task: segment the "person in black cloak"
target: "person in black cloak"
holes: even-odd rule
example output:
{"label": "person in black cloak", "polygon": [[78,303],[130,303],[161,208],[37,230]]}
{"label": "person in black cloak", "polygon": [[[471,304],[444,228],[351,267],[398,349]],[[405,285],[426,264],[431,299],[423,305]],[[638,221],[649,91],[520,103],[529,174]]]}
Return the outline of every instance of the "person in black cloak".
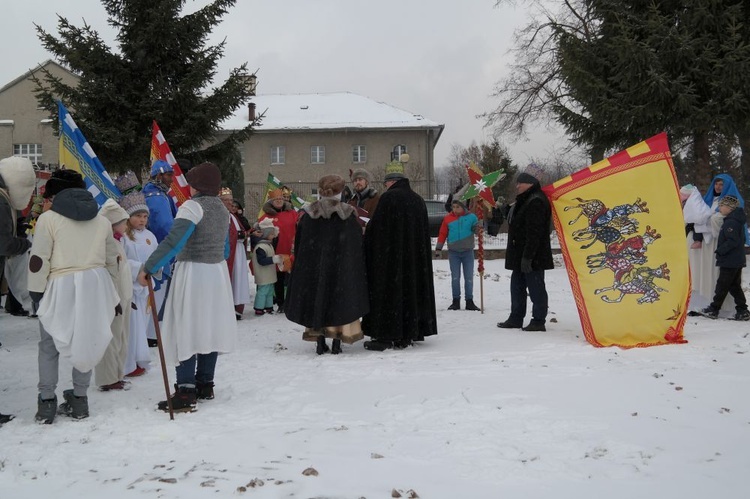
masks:
{"label": "person in black cloak", "polygon": [[330,351],[325,338],[333,338],[331,354],[341,353],[341,342],[351,344],[363,338],[360,320],[369,310],[368,294],[365,285],[366,281],[362,234],[355,209],[340,199],[345,186],[344,179],[337,175],[326,175],[319,180],[319,190],[321,199],[306,206],[297,225],[294,246],[295,259],[289,279],[284,311],[289,320],[306,327],[302,339],[317,342],[317,355]]}
{"label": "person in black cloak", "polygon": [[391,163],[386,170],[384,182],[387,189],[381,196],[377,209],[368,223],[365,232],[365,253],[370,304],[370,313],[363,317],[363,332],[372,339],[364,343],[365,349],[379,351],[389,348],[404,348],[416,341],[423,341],[426,336],[437,334],[437,325],[434,290],[431,242],[429,235],[427,210],[423,199],[411,189],[409,181],[403,173],[403,166]]}

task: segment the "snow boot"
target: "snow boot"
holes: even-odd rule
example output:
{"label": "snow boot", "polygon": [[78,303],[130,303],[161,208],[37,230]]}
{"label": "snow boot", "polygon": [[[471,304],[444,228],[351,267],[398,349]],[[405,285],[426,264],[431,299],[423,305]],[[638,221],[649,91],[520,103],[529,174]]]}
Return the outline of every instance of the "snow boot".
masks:
{"label": "snow boot", "polygon": [[466,301],[466,305],[465,310],[474,311],[478,311],[480,310],[474,303],[472,299],[467,299]]}
{"label": "snow boot", "polygon": [[7,414],[4,414],[0,413],[0,426],[4,425],[4,424],[9,422],[14,419],[15,416]]}
{"label": "snow boot", "polygon": [[261,316],[265,313],[263,309],[254,308],[254,312],[256,316]]}
{"label": "snow boot", "polygon": [[452,303],[448,308],[447,310],[460,310],[460,299],[453,299]]}
{"label": "snow boot", "polygon": [[[172,402],[172,408],[174,412],[192,412],[196,409],[197,399],[196,388],[185,386],[179,386],[175,384],[175,393],[170,397]],[[165,400],[158,403],[158,409],[169,413],[169,408],[168,401]]]}
{"label": "snow boot", "polygon": [[735,316],[733,318],[734,320],[739,321],[750,321],[750,312],[746,308],[745,310],[736,312]]}
{"label": "snow boot", "polygon": [[318,336],[317,340],[316,351],[317,355],[322,355],[330,350],[327,344],[326,345],[326,340],[324,336]]}
{"label": "snow boot", "polygon": [[43,400],[40,393],[38,397],[38,409],[34,419],[38,422],[45,424],[52,424],[57,413],[57,400],[56,395],[53,399]]}
{"label": "snow boot", "polygon": [[393,342],[393,348],[396,349],[404,349],[413,345],[412,341],[408,339],[403,339],[401,340],[397,340]]}
{"label": "snow boot", "polygon": [[546,331],[545,323],[543,321],[535,320],[532,319],[527,326],[522,328],[523,331]]}
{"label": "snow boot", "polygon": [[718,317],[718,309],[716,309],[710,306],[708,306],[700,311],[700,314],[705,317],[712,319],[717,319]]}
{"label": "snow boot", "polygon": [[214,382],[196,382],[196,393],[197,399],[202,400],[210,400],[214,399]]}
{"label": "snow boot", "polygon": [[510,318],[509,317],[506,321],[497,323],[497,327],[499,328],[508,329],[515,329],[522,328],[522,322],[515,321]]}
{"label": "snow boot", "polygon": [[83,419],[89,417],[88,396],[75,396],[73,389],[63,391],[63,396],[65,400],[58,408],[58,414],[68,416],[77,419]]}
{"label": "snow boot", "polygon": [[337,339],[332,340],[331,354],[338,354],[342,352],[341,344],[341,340]]}
{"label": "snow boot", "polygon": [[368,350],[375,351],[383,351],[390,348],[393,348],[393,343],[389,341],[376,340],[364,341],[364,348]]}
{"label": "snow boot", "polygon": [[268,307],[264,309],[264,310],[266,314],[274,314],[274,310],[273,307]]}

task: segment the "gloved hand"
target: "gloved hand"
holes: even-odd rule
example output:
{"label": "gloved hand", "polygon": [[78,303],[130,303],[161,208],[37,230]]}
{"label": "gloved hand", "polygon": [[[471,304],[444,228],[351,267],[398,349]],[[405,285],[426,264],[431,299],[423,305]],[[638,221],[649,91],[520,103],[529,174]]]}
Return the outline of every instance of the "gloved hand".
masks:
{"label": "gloved hand", "polygon": [[138,309],[135,303],[133,302],[131,302],[131,309],[135,310],[139,310]]}
{"label": "gloved hand", "polygon": [[119,316],[122,315],[122,306],[118,303],[115,308],[115,316]]}
{"label": "gloved hand", "polygon": [[474,234],[479,234],[480,230],[484,227],[481,226],[483,225],[477,224],[473,227],[473,230]]}
{"label": "gloved hand", "polygon": [[434,254],[435,258],[441,258],[441,250],[436,249]]}
{"label": "gloved hand", "polygon": [[532,260],[528,258],[522,258],[521,263],[521,271],[524,273],[528,273],[533,271],[532,266]]}

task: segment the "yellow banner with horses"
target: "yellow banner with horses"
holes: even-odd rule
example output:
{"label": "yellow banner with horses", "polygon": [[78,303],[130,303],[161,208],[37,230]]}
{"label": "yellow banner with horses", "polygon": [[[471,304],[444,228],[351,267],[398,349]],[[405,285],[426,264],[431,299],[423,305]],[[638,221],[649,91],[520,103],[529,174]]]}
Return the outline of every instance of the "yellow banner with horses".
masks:
{"label": "yellow banner with horses", "polygon": [[553,218],[585,337],[594,346],[644,347],[672,343],[684,343],[683,332],[691,286],[688,256],[678,186],[668,145],[666,134],[660,134],[543,188],[553,206]]}

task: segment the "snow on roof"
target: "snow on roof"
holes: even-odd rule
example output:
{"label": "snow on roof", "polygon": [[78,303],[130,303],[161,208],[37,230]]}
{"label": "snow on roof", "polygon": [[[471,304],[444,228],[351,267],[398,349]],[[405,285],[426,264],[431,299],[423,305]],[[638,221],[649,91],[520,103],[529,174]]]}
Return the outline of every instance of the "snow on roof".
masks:
{"label": "snow on roof", "polygon": [[[258,131],[293,130],[297,129],[316,130],[355,128],[367,129],[380,128],[443,128],[444,126],[421,116],[363,96],[347,92],[334,93],[302,94],[278,94],[260,95],[250,98],[256,105],[256,115],[266,112]],[[234,130],[246,127],[249,122],[247,105],[240,108],[229,118],[221,124],[221,129]]]}

